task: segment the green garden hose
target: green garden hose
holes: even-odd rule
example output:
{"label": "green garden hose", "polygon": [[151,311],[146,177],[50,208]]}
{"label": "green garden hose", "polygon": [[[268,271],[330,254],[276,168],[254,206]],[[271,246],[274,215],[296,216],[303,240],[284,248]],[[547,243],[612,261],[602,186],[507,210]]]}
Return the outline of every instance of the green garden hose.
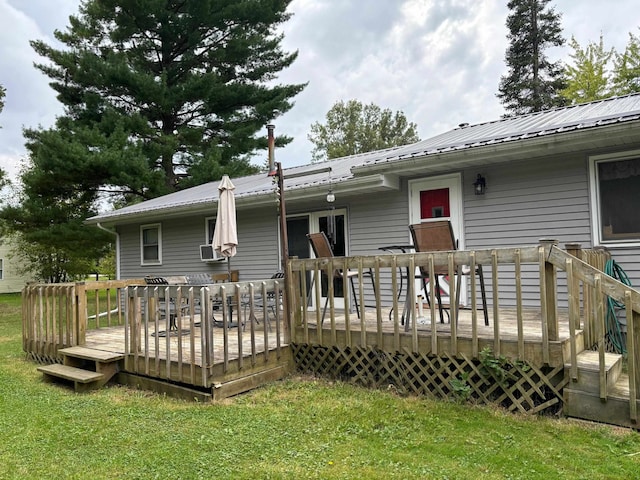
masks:
{"label": "green garden hose", "polygon": [[[626,347],[622,330],[621,324],[616,313],[625,308],[624,303],[619,302],[610,297],[607,297],[607,305],[606,324],[607,334],[609,339],[617,353],[623,354],[626,353]],[[631,286],[630,280],[625,272],[612,258],[605,263],[605,273],[626,285]]]}

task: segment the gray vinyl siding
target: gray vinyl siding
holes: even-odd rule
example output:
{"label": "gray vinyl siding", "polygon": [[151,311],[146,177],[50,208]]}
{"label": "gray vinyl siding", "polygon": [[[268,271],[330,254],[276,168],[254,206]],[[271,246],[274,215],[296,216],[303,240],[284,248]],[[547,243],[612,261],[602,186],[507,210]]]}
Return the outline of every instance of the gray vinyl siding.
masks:
{"label": "gray vinyl siding", "polygon": [[470,179],[474,178],[476,171],[466,171],[464,175],[465,180],[464,217],[466,248],[484,248],[529,245],[536,245],[541,237],[558,239],[561,245],[568,242],[580,242],[585,249],[591,246],[589,207],[589,193],[586,160],[581,154],[564,158],[553,158],[488,167],[481,171],[488,181],[487,194],[480,196],[473,195]]}
{"label": "gray vinyl siding", "polygon": [[[537,245],[542,237],[558,239],[561,247],[570,242],[578,242],[586,249],[592,246],[590,219],[589,186],[587,160],[584,154],[516,162],[463,171],[463,204],[464,248],[477,249]],[[140,266],[140,225],[119,226],[121,246],[121,278],[139,278],[145,275],[175,275],[193,273],[223,273],[228,265],[223,262],[209,264],[200,261],[198,248],[205,240],[205,216],[193,216],[162,221],[163,264],[158,266]],[[349,250],[350,255],[381,255],[380,246],[409,243],[409,204],[407,179],[402,179],[399,190],[349,196],[341,193],[335,208],[347,208]],[[241,209],[237,212],[239,244],[237,255],[231,259],[231,268],[240,271],[241,280],[267,278],[280,269],[277,210],[275,206],[253,209]],[[634,286],[640,286],[640,247],[634,248],[611,248],[614,257],[626,272]],[[539,305],[538,265],[523,265],[524,303],[528,306]],[[501,305],[507,306],[516,304],[513,266],[501,266],[498,273]],[[487,179],[487,193],[482,196],[474,196],[472,183],[479,172]],[[289,213],[306,213],[319,207],[317,202],[310,202],[287,205]],[[491,303],[491,267],[485,265],[486,285]],[[565,282],[564,274],[559,272],[559,284],[562,289]],[[380,280],[388,284],[390,279],[387,271]]]}
{"label": "gray vinyl siding", "polygon": [[[182,275],[194,273],[225,273],[228,267],[225,261],[209,263],[201,262],[199,254],[199,246],[205,243],[205,215],[162,220],[162,265],[142,266],[140,260],[140,225],[119,226],[121,261],[121,278],[141,278],[147,275]],[[268,278],[279,269],[278,251],[278,226],[274,208],[272,213],[265,208],[256,210],[242,210],[237,212],[238,236],[238,254],[230,259],[231,269],[240,271],[240,279],[245,280]]]}
{"label": "gray vinyl siding", "polygon": [[387,192],[383,194],[379,193],[368,197],[360,196],[358,200],[351,203],[349,211],[349,251],[351,255],[374,255],[384,253],[378,249],[383,246],[405,244],[410,243],[408,226],[409,220],[407,182],[403,181],[401,190]]}
{"label": "gray vinyl siding", "polygon": [[[470,179],[475,178],[476,170],[464,172],[464,213],[465,245],[467,249],[476,249],[538,245],[541,238],[550,238],[558,240],[561,247],[568,242],[579,242],[585,249],[591,246],[588,178],[585,158],[582,154],[559,158],[547,158],[536,161],[517,162],[484,168],[482,173],[487,180],[487,193],[482,196],[474,196]],[[523,265],[522,275],[523,299],[525,306],[539,305],[540,299],[539,274],[537,265]],[[498,273],[501,306],[513,306],[517,302],[514,281],[514,266],[499,266]],[[484,266],[488,295],[492,295],[490,266]],[[565,290],[566,281],[562,271],[558,276],[558,282],[561,292]],[[565,296],[561,293],[559,298],[561,307],[565,304]]]}

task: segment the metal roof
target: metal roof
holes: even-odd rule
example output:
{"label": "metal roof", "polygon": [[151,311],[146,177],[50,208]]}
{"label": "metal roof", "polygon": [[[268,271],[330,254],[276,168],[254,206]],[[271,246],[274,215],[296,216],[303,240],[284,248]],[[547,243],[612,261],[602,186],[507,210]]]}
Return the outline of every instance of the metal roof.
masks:
{"label": "metal roof", "polygon": [[[285,189],[288,193],[301,196],[313,190],[325,189],[329,182],[338,189],[343,183],[345,189],[357,180],[370,191],[393,187],[383,178],[370,175],[373,170],[393,174],[395,168],[408,159],[424,158],[427,166],[431,155],[442,155],[489,145],[498,145],[616,124],[640,120],[640,93],[583,104],[559,108],[467,126],[461,126],[450,131],[413,144],[334,159],[329,162],[310,164],[284,169]],[[116,223],[120,220],[170,213],[206,211],[215,212],[218,195],[217,181],[187,189],[96,216],[89,219],[89,223]],[[272,178],[262,173],[233,179],[238,207],[267,201],[273,196],[275,187]],[[372,178],[367,185],[361,181],[367,174]]]}
{"label": "metal roof", "polygon": [[625,96],[610,98],[594,102],[559,108],[467,126],[462,126],[437,136],[403,147],[389,155],[381,155],[367,160],[361,165],[368,165],[391,162],[412,157],[419,157],[482,146],[545,136],[616,123],[620,123],[640,119],[640,94],[633,94]]}

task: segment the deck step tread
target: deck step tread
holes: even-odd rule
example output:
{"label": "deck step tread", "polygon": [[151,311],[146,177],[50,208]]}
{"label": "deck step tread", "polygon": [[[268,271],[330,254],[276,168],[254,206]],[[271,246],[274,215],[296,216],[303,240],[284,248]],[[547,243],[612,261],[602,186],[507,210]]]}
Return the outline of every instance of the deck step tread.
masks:
{"label": "deck step tread", "polygon": [[47,375],[53,376],[80,383],[89,383],[103,379],[105,377],[102,373],[90,371],[65,365],[57,364],[47,365],[38,367],[37,370]]}
{"label": "deck step tread", "polygon": [[[588,370],[599,371],[599,354],[597,351],[585,350],[577,354],[577,368],[584,370]],[[605,353],[605,369],[608,370],[612,369],[617,363],[621,361],[621,355],[610,353]]]}
{"label": "deck step tread", "polygon": [[75,346],[61,349],[58,352],[66,356],[102,362],[111,362],[118,361],[124,358],[123,354],[100,350],[79,346]]}

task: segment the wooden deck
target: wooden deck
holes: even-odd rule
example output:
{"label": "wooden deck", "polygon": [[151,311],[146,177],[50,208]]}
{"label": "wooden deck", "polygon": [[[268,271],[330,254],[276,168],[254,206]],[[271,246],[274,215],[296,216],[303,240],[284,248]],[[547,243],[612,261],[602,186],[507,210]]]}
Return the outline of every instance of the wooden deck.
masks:
{"label": "wooden deck", "polygon": [[[23,349],[39,363],[59,363],[67,347],[80,346],[123,355],[123,375],[198,390],[216,398],[236,394],[282,376],[293,369],[341,378],[375,387],[395,386],[398,391],[451,398],[462,391],[481,403],[499,403],[506,408],[531,413],[561,407],[570,415],[624,425],[637,424],[640,393],[640,293],[602,273],[602,265],[584,262],[581,251],[565,252],[546,240],[541,246],[487,250],[289,260],[287,278],[218,284],[149,286],[138,280],[84,284],[32,285],[23,290]],[[448,265],[449,278],[455,278],[458,265],[469,265],[471,272],[467,289],[472,309],[479,307],[474,265],[483,264],[488,291],[488,326],[480,310],[463,309],[451,315],[454,321],[441,323],[434,307],[414,308],[412,299],[420,299],[412,283],[400,296],[400,271],[412,272],[419,266],[433,272],[435,265]],[[627,375],[619,375],[622,356],[606,352],[605,300],[607,296],[625,304],[627,315]],[[344,290],[346,298],[337,298],[330,282],[327,290],[321,292],[319,280],[310,292],[302,279],[338,271],[358,273],[352,301],[350,288]],[[167,305],[184,305],[188,305],[188,312],[175,313],[178,329],[167,334]],[[245,325],[240,328],[221,328],[215,320],[231,321],[227,306],[242,305],[233,315]],[[91,322],[92,314],[104,311],[103,297],[118,306],[116,315]],[[400,312],[409,304],[417,320],[404,325]],[[324,305],[325,293],[329,298],[325,319],[321,322],[322,312],[307,307],[311,298],[314,305]],[[362,321],[354,311],[344,312],[345,307],[353,304],[370,305],[361,310]],[[270,326],[249,319],[263,319],[266,314],[272,314]],[[586,395],[590,395],[589,409],[580,409]],[[433,275],[428,287],[428,298],[433,298]],[[621,401],[612,394],[621,391],[629,396]],[[363,281],[365,270],[376,283]]]}
{"label": "wooden deck", "polygon": [[[159,360],[177,362],[185,358],[191,359],[196,366],[203,367],[203,361],[200,322],[200,316],[196,315],[192,322],[190,317],[183,317],[178,329],[169,331],[162,327],[157,332],[153,323],[142,329],[138,356],[147,356],[153,361]],[[213,328],[213,365],[225,363],[225,349],[228,361],[237,360],[244,351],[247,356],[263,353],[287,345],[283,325],[277,329],[280,333],[279,340],[275,334],[276,326],[272,319],[265,335],[263,322],[226,329],[219,327]],[[522,322],[518,322],[516,309],[501,309],[498,313],[500,320],[500,352],[517,357],[517,343],[521,338],[527,346],[525,350],[530,356],[527,360],[542,363],[543,330],[539,310],[531,309],[522,311]],[[382,327],[384,345],[392,346],[394,337],[400,337],[400,350],[412,340],[413,326],[400,324],[400,328],[390,319],[390,308],[382,308],[382,321],[379,325],[376,311],[365,310],[365,330],[368,336],[378,332],[378,325]],[[124,326],[115,326],[86,331],[85,347],[121,354],[126,354]],[[440,341],[447,342],[451,335],[451,323],[441,323],[438,317],[433,324],[427,315],[417,319],[416,330],[421,344],[428,342],[434,329]],[[473,330],[472,312],[468,309],[460,309],[456,334],[463,351],[469,348],[474,337]],[[559,318],[559,338],[554,344],[558,345],[551,364],[568,363],[566,344],[570,338],[568,315],[560,313]],[[322,327],[325,343],[335,333],[335,343],[343,342],[346,332],[346,319],[344,313],[336,313],[334,321],[327,319]],[[483,325],[481,312],[477,312],[475,329],[479,348],[485,346],[494,347],[495,325]],[[350,329],[354,338],[353,344],[357,344],[362,330],[362,322],[358,319],[350,318]],[[319,336],[316,322],[308,322],[309,341],[317,342]],[[298,326],[296,338],[304,337],[305,329]],[[495,318],[496,313],[489,307],[489,319]]]}
{"label": "wooden deck", "polygon": [[[177,362],[182,358],[192,358],[196,366],[203,367],[203,361],[200,322],[200,314],[193,317],[193,329],[194,335],[189,334],[192,330],[191,317],[183,317],[178,329],[167,331],[164,327],[160,328],[157,336],[155,327],[152,323],[142,332],[140,356],[148,350],[151,360],[157,359],[165,361],[169,358],[173,362]],[[263,353],[285,345],[284,329],[279,327],[280,339],[275,335],[276,329],[275,322],[271,320],[269,329],[271,334],[265,335],[262,323],[246,326],[239,331],[238,327],[228,328],[226,334],[222,327],[213,328],[213,342],[214,364],[222,364],[225,360],[225,339],[227,349],[229,353],[228,360],[235,360],[240,356],[240,352],[252,352],[252,345],[256,344],[254,353]],[[125,345],[125,327],[122,325],[87,331],[86,336],[85,346],[97,350],[123,354],[127,352]]]}

